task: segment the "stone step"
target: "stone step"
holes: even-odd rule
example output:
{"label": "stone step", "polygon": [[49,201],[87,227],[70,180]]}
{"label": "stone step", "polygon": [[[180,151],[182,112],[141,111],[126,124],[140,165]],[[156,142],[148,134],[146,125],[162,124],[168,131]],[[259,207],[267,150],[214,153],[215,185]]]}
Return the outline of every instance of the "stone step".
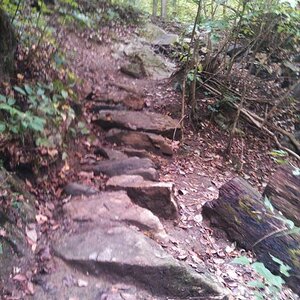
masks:
{"label": "stone step", "polygon": [[152,212],[133,203],[124,190],[116,192],[101,192],[94,196],[77,198],[64,205],[63,210],[67,217],[68,217],[74,221],[85,222],[91,221],[94,222],[101,223],[101,226],[107,226],[111,222],[120,224],[124,223],[128,225],[134,225],[142,231],[156,239],[167,242],[168,238],[163,226],[158,218]]}
{"label": "stone step", "polygon": [[129,130],[140,131],[148,132],[158,134],[172,139],[175,131],[175,138],[180,140],[181,136],[181,130],[179,126],[180,125],[178,121],[171,118],[171,117],[157,113],[152,112],[148,112],[130,111],[103,110],[93,117],[93,121],[104,129],[107,130],[113,128],[125,129]]}
{"label": "stone step", "polygon": [[193,299],[227,299],[227,292],[221,287],[217,280],[210,275],[207,270],[203,269],[199,274],[183,264],[176,260],[154,241],[141,233],[125,226],[107,227],[98,226],[92,230],[88,230],[72,235],[66,234],[60,238],[54,246],[54,253],[70,265],[78,268],[85,274],[89,274],[100,279],[109,277],[126,283],[134,283],[134,285],[149,291],[158,295],[164,295],[174,297],[181,299],[187,299],[194,297]]}
{"label": "stone step", "polygon": [[167,138],[161,136],[156,134],[144,132],[132,131],[124,130],[113,128],[108,131],[106,135],[106,140],[110,142],[114,143],[118,145],[123,145],[130,146],[137,149],[144,149],[151,152],[171,156],[173,155],[172,145],[172,141]]}
{"label": "stone step", "polygon": [[178,215],[178,206],[176,201],[174,197],[174,183],[170,182],[158,182],[148,181],[144,180],[141,176],[131,175],[124,175],[120,176],[116,176],[109,179],[106,186],[107,190],[125,190],[134,203],[136,203],[139,205],[148,209],[158,216],[167,219],[176,219]]}
{"label": "stone step", "polygon": [[108,160],[102,161],[94,165],[87,165],[83,167],[83,171],[93,171],[97,176],[101,173],[106,175],[110,177],[127,174],[128,175],[141,175],[144,179],[156,181],[159,177],[154,164],[150,159],[146,158],[131,157],[126,159],[112,160]]}

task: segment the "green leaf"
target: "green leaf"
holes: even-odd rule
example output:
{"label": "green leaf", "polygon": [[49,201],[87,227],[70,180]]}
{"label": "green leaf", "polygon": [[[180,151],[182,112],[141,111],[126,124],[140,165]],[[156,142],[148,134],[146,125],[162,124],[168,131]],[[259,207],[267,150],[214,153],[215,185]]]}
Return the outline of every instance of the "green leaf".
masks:
{"label": "green leaf", "polygon": [[243,256],[239,257],[238,257],[231,261],[233,262],[230,263],[245,265],[250,265],[250,261],[247,257]]}
{"label": "green leaf", "polygon": [[6,129],[6,124],[4,122],[0,122],[0,133],[3,133]]}
{"label": "green leaf", "polygon": [[247,286],[256,288],[260,289],[264,289],[265,287],[265,286],[261,281],[255,280],[253,281],[251,281],[247,283]]}
{"label": "green leaf", "polygon": [[68,97],[68,92],[64,90],[62,90],[61,93],[62,97],[66,100]]}
{"label": "green leaf", "polygon": [[287,265],[279,259],[270,254],[269,254],[274,262],[278,263],[280,266],[280,273],[288,277],[290,276],[289,272],[291,269],[291,267]]}
{"label": "green leaf", "polygon": [[35,131],[37,131],[42,132],[44,129],[45,123],[46,125],[46,120],[42,118],[38,117],[34,117],[33,116],[32,121],[30,124],[30,128],[34,130]]}
{"label": "green leaf", "polygon": [[256,300],[264,300],[265,298],[263,294],[259,291],[254,291],[254,293]]}
{"label": "green leaf", "polygon": [[0,255],[4,254],[3,253],[3,247],[1,241],[0,243]]}
{"label": "green leaf", "polygon": [[32,95],[33,94],[33,90],[32,89],[28,84],[24,84],[24,86],[25,90],[28,95]]}
{"label": "green leaf", "polygon": [[16,100],[13,98],[9,97],[7,101],[7,104],[11,106],[13,106],[15,104]]}
{"label": "green leaf", "polygon": [[14,88],[14,90],[23,95],[26,96],[26,92],[21,88],[17,86],[12,87]]}
{"label": "green leaf", "polygon": [[4,102],[5,104],[6,100],[6,97],[4,95],[0,94],[0,102]]}
{"label": "green leaf", "polygon": [[272,204],[268,198],[269,197],[265,196],[264,201],[264,206],[273,213],[274,213],[274,208]]}
{"label": "green leaf", "polygon": [[285,283],[283,279],[279,276],[277,276],[271,273],[270,270],[265,267],[263,263],[259,262],[256,262],[252,264],[253,269],[260,275],[264,278],[269,285],[275,286],[281,288],[282,284],[284,284]]}

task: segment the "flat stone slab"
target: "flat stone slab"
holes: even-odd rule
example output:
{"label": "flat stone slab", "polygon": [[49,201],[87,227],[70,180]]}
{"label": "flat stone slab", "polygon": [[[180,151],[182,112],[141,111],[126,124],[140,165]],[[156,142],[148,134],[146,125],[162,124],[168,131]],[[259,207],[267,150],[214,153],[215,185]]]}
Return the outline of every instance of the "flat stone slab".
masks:
{"label": "flat stone slab", "polygon": [[159,177],[154,164],[150,159],[146,158],[131,157],[126,159],[112,160],[101,161],[95,165],[89,165],[82,167],[86,171],[93,171],[97,176],[101,173],[106,175],[110,177],[115,176],[126,174],[131,175],[139,175],[148,180],[158,180],[158,176]]}
{"label": "flat stone slab", "polygon": [[225,290],[219,286],[216,279],[211,277],[207,270],[203,270],[203,273],[199,274],[176,260],[170,255],[164,251],[162,247],[152,240],[141,233],[127,227],[121,226],[119,227],[110,227],[106,228],[100,227],[73,235],[66,234],[60,238],[54,246],[54,253],[70,265],[79,268],[84,273],[88,273],[96,277],[105,278],[109,275],[118,280],[128,283],[133,283],[138,286],[150,291],[157,295],[163,295],[177,297],[181,299],[188,299],[188,297],[196,297],[193,299],[227,299]]}
{"label": "flat stone slab", "polygon": [[136,226],[142,231],[153,237],[162,241],[167,241],[167,235],[162,224],[156,216],[152,212],[133,203],[124,190],[117,192],[103,192],[91,197],[75,199],[64,205],[63,209],[66,215],[75,221],[85,222],[89,221],[96,222],[98,221],[102,224],[108,224],[107,221],[119,223],[123,223]]}
{"label": "flat stone slab", "polygon": [[99,190],[93,187],[83,184],[75,182],[69,182],[64,188],[64,192],[68,195],[74,196],[78,196],[83,195],[88,196],[96,194],[100,192]]}
{"label": "flat stone slab", "polygon": [[107,190],[126,190],[128,195],[135,203],[152,211],[156,215],[163,218],[168,219],[173,219],[177,218],[178,214],[178,206],[175,200],[174,195],[174,183],[170,182],[158,182],[146,181],[140,176],[135,176],[124,175],[120,176],[116,176],[109,179],[106,186]]}
{"label": "flat stone slab", "polygon": [[113,128],[126,129],[128,130],[148,132],[157,134],[173,139],[174,131],[176,130],[175,136],[176,140],[181,138],[181,131],[179,121],[175,120],[168,116],[152,112],[127,111],[105,110],[98,113],[93,119],[94,122],[106,130]]}
{"label": "flat stone slab", "polygon": [[130,146],[137,149],[144,149],[152,152],[171,156],[173,153],[172,145],[172,141],[167,138],[161,136],[156,134],[143,132],[123,130],[114,128],[115,129],[110,129],[106,135],[106,139],[110,142],[115,143],[118,145],[125,145]]}
{"label": "flat stone slab", "polygon": [[99,147],[93,152],[97,155],[99,155],[107,159],[112,160],[120,160],[128,158],[128,156],[124,153],[122,151],[116,150],[106,147]]}

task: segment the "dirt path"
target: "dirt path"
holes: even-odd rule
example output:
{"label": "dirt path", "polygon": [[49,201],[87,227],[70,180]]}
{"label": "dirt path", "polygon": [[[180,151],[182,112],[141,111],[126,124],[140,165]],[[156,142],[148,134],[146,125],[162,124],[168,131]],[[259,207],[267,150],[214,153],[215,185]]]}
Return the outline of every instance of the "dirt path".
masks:
{"label": "dirt path", "polygon": [[[203,131],[198,134],[187,129],[184,142],[179,149],[178,143],[167,139],[178,125],[178,120],[166,116],[178,117],[180,97],[165,80],[156,81],[150,78],[134,79],[119,70],[128,61],[116,55],[115,47],[110,44],[97,44],[72,33],[67,35],[64,46],[67,53],[71,54],[71,69],[83,82],[80,92],[83,108],[83,117],[90,125],[91,135],[86,137],[86,144],[77,150],[80,160],[71,157],[69,183],[65,191],[69,196],[63,198],[61,229],[53,237],[52,246],[54,250],[53,271],[48,276],[42,276],[36,280],[35,299],[224,299],[226,294],[232,294],[233,299],[252,299],[254,293],[244,285],[257,276],[250,270],[231,264],[231,260],[243,251],[238,249],[220,232],[209,227],[201,214],[201,208],[204,203],[217,197],[219,187],[235,175],[219,152],[224,145],[217,137],[225,134],[206,122]],[[266,180],[262,177],[253,181],[263,186]],[[251,165],[248,171],[253,173]]]}

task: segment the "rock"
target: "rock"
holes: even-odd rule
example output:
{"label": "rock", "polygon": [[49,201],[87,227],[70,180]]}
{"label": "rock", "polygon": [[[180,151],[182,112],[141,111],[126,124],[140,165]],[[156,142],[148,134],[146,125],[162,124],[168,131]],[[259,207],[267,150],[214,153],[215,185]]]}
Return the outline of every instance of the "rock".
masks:
{"label": "rock", "polygon": [[179,37],[177,34],[173,34],[165,32],[165,31],[156,25],[152,23],[147,23],[144,27],[141,32],[141,35],[150,43],[154,45],[160,45],[165,46],[172,45],[179,42]]}
{"label": "rock", "polygon": [[123,148],[124,153],[127,153],[125,154],[131,157],[134,156],[142,158],[150,158],[150,154],[145,150],[141,149],[125,148]]}
{"label": "rock", "polygon": [[131,170],[127,171],[126,175],[138,175],[142,177],[146,180],[153,181],[157,181],[159,180],[159,176],[157,170],[153,168],[138,168],[140,169]]}
{"label": "rock", "polygon": [[137,67],[140,69],[142,65],[142,73],[151,78],[158,80],[169,78],[176,68],[176,65],[168,61],[163,57],[155,53],[150,44],[144,42],[139,38],[134,38],[126,44],[116,44],[116,52],[114,53],[114,57],[121,60],[128,59],[128,57],[138,57],[140,62]]}
{"label": "rock", "polygon": [[178,206],[174,198],[174,184],[170,182],[156,182],[146,181],[140,176],[133,176],[124,175],[120,176],[116,176],[109,179],[106,186],[108,190],[126,190],[128,195],[132,200],[135,203],[152,211],[156,215],[163,218],[168,219],[173,219],[177,218],[178,214]]}
{"label": "rock", "polygon": [[173,155],[172,141],[159,135],[144,132],[130,131],[122,130],[114,128],[115,129],[110,129],[106,135],[107,140],[118,145],[122,145],[123,144],[138,149],[144,149],[156,153],[168,155],[170,156]]}
{"label": "rock", "polygon": [[107,226],[108,222],[107,221],[120,224],[121,223],[137,226],[140,230],[146,232],[155,238],[163,241],[167,241],[167,235],[162,225],[157,217],[152,212],[133,203],[124,191],[120,191],[116,192],[103,192],[91,197],[85,198],[75,199],[63,206],[65,214],[75,221],[79,221],[83,222],[90,221],[97,222],[101,224],[96,226]]}
{"label": "rock", "polygon": [[[203,207],[203,212],[210,220],[212,224],[224,230],[227,234],[229,239],[236,242],[241,248],[253,251],[256,255],[257,259],[263,263],[269,270],[275,274],[280,274],[284,279],[288,286],[296,293],[300,293],[300,279],[298,275],[300,272],[300,251],[299,253],[300,237],[296,234],[292,235],[284,234],[287,230],[287,226],[275,208],[273,213],[267,209],[263,202],[262,196],[245,181],[242,178],[236,177],[221,187],[219,193],[219,199],[207,202]],[[280,273],[279,266],[272,258],[271,255],[277,258],[290,267],[290,276],[287,277]],[[279,231],[283,234],[276,235]]]}
{"label": "rock", "polygon": [[84,171],[93,171],[97,176],[101,173],[106,175],[110,177],[120,175],[126,174],[135,175],[140,175],[149,180],[158,180],[158,175],[155,169],[155,165],[150,159],[146,158],[131,157],[126,159],[116,160],[101,161],[95,165],[88,165],[84,167]]}
{"label": "rock", "polygon": [[64,188],[64,192],[68,195],[74,196],[87,195],[85,196],[93,195],[99,193],[99,190],[93,187],[92,187],[82,184],[75,182],[70,182],[72,183],[68,183]]}
{"label": "rock", "polygon": [[33,253],[27,239],[25,228],[28,229],[27,225],[36,221],[35,218],[36,213],[35,206],[36,201],[35,197],[26,190],[26,185],[17,177],[13,174],[7,172],[4,168],[0,167],[0,184],[1,204],[10,203],[13,205],[0,205],[0,243],[1,247],[0,260],[0,298],[7,292],[11,292],[16,283],[12,281],[13,269],[17,266],[25,270],[33,262],[34,258]]}
{"label": "rock", "polygon": [[127,159],[128,157],[127,155],[120,151],[105,147],[99,147],[93,152],[97,155],[100,155],[106,159],[114,160],[118,160]]}
{"label": "rock", "polygon": [[280,166],[273,176],[271,176],[270,180],[264,191],[263,195],[268,197],[274,207],[283,213],[286,218],[293,221],[296,225],[296,226],[300,227],[300,176],[293,175],[294,168],[289,165]]}
{"label": "rock", "polygon": [[[86,274],[80,273],[77,268],[73,268],[57,258],[55,258],[55,270],[53,270],[48,274],[38,274],[34,276],[34,295],[30,296],[30,299],[37,300],[63,299],[70,300],[76,300],[80,299],[87,300],[150,300],[157,299],[150,293],[136,287],[132,284],[117,283],[104,277],[100,279]],[[83,280],[88,283],[88,287],[78,287],[78,280]]]}
{"label": "rock", "polygon": [[157,113],[151,112],[125,111],[115,111],[107,110],[105,111],[101,111],[98,115],[93,118],[93,121],[107,131],[107,129],[115,128],[131,130],[136,131],[141,131],[158,134],[172,139],[176,129],[175,139],[181,139],[181,130],[179,127],[179,122],[175,120],[168,116]]}
{"label": "rock", "polygon": [[220,287],[215,278],[211,277],[207,270],[203,270],[203,274],[198,274],[190,268],[183,265],[166,252],[155,242],[141,233],[137,232],[130,228],[122,226],[104,228],[100,227],[73,235],[67,234],[59,238],[54,247],[55,254],[73,267],[79,266],[82,272],[98,278],[111,278],[128,283],[133,283],[140,288],[150,291],[155,294],[176,297],[183,299],[194,297],[198,299],[226,299],[226,291]]}
{"label": "rock", "polygon": [[14,30],[12,26],[9,18],[4,11],[0,7],[0,38],[1,36],[0,43],[0,79],[7,79],[12,74],[14,67],[14,54],[16,49],[17,43]]}
{"label": "rock", "polygon": [[300,102],[300,83],[298,83],[293,89],[291,94],[292,94],[293,97],[299,102]]}
{"label": "rock", "polygon": [[232,44],[231,46],[230,44],[227,50],[227,56],[228,54],[231,58],[232,57],[238,54],[239,55],[241,55],[244,51],[245,53],[246,48],[243,45],[239,44]]}
{"label": "rock", "polygon": [[[141,59],[131,59],[131,60],[128,64],[124,65],[120,68],[120,71],[127,75],[128,75],[134,78],[140,79],[146,77],[147,75],[146,71],[144,67],[143,62]],[[134,58],[137,56],[133,56]]]}

